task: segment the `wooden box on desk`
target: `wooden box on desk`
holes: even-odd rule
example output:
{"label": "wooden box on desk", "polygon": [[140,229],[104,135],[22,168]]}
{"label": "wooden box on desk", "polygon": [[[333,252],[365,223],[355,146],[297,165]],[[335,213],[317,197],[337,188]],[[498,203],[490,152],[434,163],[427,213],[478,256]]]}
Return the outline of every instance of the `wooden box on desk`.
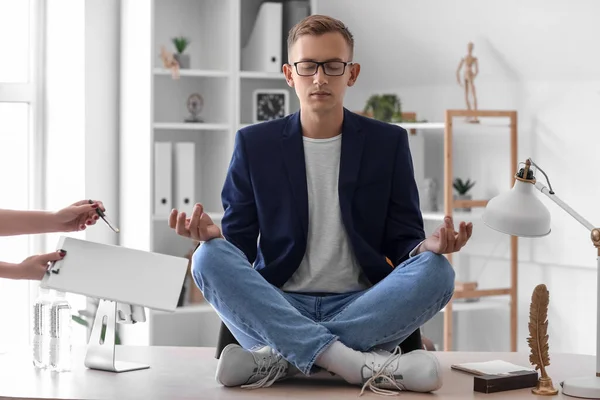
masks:
{"label": "wooden box on desk", "polygon": [[451,365],[451,369],[457,370],[474,375],[473,388],[474,392],[491,393],[534,387],[537,385],[538,377],[538,372],[533,369],[506,362],[501,360],[491,360],[491,361],[476,363],[469,363],[455,364]]}
{"label": "wooden box on desk", "polygon": [[535,387],[538,380],[538,373],[533,371],[518,371],[503,375],[488,375],[474,376],[474,383],[473,390],[477,392],[486,393],[492,393],[504,391]]}

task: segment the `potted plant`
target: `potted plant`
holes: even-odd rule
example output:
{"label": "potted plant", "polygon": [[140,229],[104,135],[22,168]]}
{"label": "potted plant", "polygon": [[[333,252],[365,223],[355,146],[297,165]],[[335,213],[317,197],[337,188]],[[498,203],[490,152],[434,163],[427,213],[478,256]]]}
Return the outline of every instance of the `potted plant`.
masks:
{"label": "potted plant", "polygon": [[[472,196],[468,193],[472,188],[476,184],[469,179],[464,181],[460,178],[455,178],[453,182],[453,188],[457,191],[457,195],[455,195],[455,200],[471,200]],[[466,207],[458,209],[464,211],[471,211],[471,207]]]}
{"label": "potted plant", "polygon": [[362,113],[373,118],[381,121],[394,123],[407,122],[427,122],[426,120],[416,121],[416,113],[403,113],[401,101],[397,95],[393,94],[383,94],[381,95],[374,95],[370,96],[366,103]]}
{"label": "potted plant", "polygon": [[172,38],[172,42],[175,47],[176,52],[173,56],[178,63],[181,69],[190,69],[190,58],[188,54],[184,54],[184,52],[190,43],[189,39],[182,36]]}
{"label": "potted plant", "polygon": [[[401,103],[399,97],[393,94],[385,94],[381,95],[372,95],[367,101],[363,111],[366,114],[371,115],[375,119],[387,122],[391,122],[395,119],[401,118]],[[394,122],[400,122],[399,120]]]}

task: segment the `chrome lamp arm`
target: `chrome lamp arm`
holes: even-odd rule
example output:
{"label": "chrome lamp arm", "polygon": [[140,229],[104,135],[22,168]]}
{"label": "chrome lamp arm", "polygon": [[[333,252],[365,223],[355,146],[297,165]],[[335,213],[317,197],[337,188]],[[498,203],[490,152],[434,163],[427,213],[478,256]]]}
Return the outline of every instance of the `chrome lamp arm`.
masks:
{"label": "chrome lamp arm", "polygon": [[528,159],[534,167],[535,166],[544,176],[548,184],[548,188],[540,182],[536,180],[535,184],[534,186],[565,211],[579,222],[587,229],[591,232],[596,228],[592,224],[573,209],[563,201],[555,194],[549,181],[548,177],[544,171],[536,164],[535,164],[531,158]]}

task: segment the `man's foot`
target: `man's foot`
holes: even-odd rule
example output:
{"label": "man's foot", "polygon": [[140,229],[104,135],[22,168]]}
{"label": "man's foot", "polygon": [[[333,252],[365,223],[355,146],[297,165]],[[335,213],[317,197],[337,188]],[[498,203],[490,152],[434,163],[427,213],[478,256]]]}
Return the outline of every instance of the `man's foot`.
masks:
{"label": "man's foot", "polygon": [[366,361],[361,370],[363,385],[361,393],[367,388],[378,394],[396,394],[400,390],[419,392],[429,392],[437,390],[442,386],[442,374],[439,362],[433,353],[422,350],[417,350],[401,355],[399,346],[393,353],[381,351],[374,351],[366,354]]}
{"label": "man's foot", "polygon": [[271,348],[267,346],[255,351],[247,350],[236,344],[229,344],[223,349],[217,366],[216,377],[217,382],[225,386],[241,386],[244,388],[258,388],[271,386],[275,381],[280,380],[286,377],[291,369],[298,371],[294,368],[290,368],[290,364],[281,355],[277,353]]}

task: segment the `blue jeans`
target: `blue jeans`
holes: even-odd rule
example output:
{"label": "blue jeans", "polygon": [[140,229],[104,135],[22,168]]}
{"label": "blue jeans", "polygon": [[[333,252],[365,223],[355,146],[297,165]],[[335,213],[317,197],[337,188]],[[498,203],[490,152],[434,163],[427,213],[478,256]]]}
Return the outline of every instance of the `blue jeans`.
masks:
{"label": "blue jeans", "polygon": [[368,351],[374,348],[391,350],[443,308],[453,295],[455,272],[445,257],[429,252],[410,258],[398,266],[384,279],[367,290],[345,294],[321,296],[285,292],[267,282],[251,265],[242,251],[232,244],[222,239],[213,239],[200,245],[192,257],[192,272],[194,280],[206,299],[215,309],[227,327],[242,346],[247,349],[267,345],[274,349],[306,375],[310,374],[316,359],[335,339],[358,351]]}

